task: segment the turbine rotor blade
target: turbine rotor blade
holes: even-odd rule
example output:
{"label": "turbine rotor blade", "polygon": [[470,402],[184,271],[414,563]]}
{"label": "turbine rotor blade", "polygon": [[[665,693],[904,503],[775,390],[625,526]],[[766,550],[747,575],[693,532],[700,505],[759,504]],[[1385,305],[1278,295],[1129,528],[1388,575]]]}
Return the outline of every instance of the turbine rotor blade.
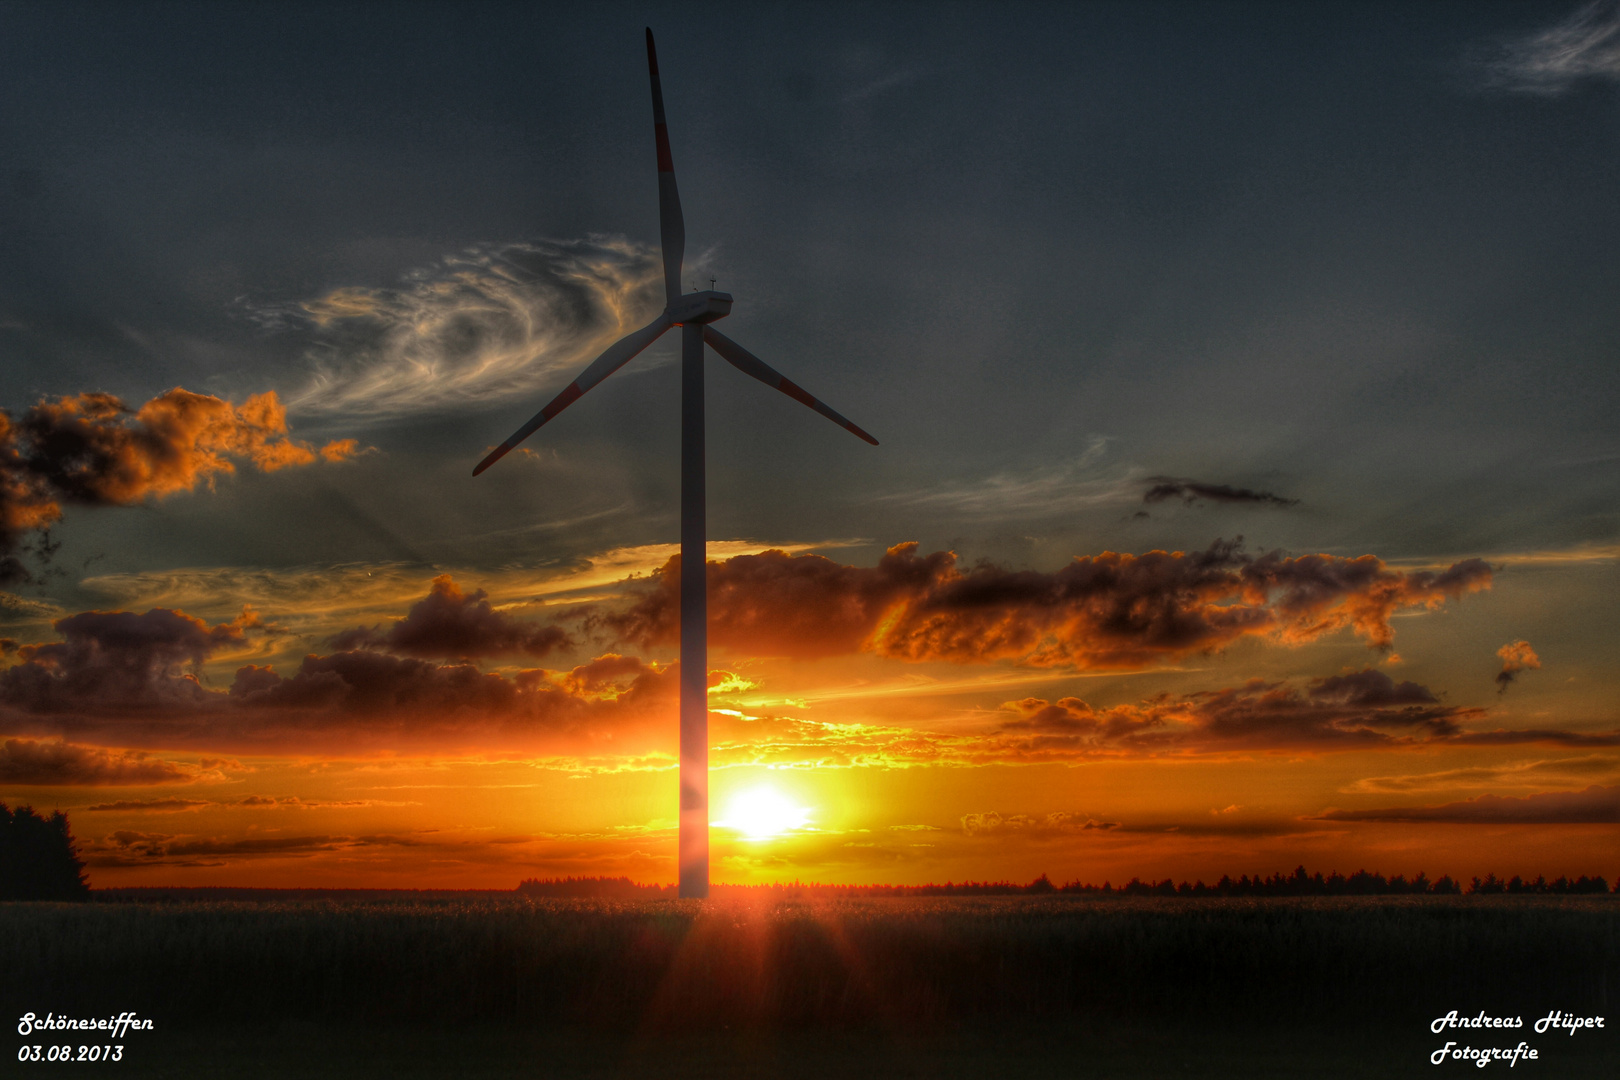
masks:
{"label": "turbine rotor blade", "polygon": [[704,327],[704,339],[720,356],[741,371],[811,408],[874,446],[879,444],[875,438],[788,379],[707,323]]}
{"label": "turbine rotor blade", "polygon": [[568,386],[540,411],[503,443],[490,452],[472,471],[477,476],[519,444],[535,431],[651,344],[672,325],[662,313],[654,322],[618,340],[594,361]]}
{"label": "turbine rotor blade", "polygon": [[652,31],[647,27],[646,36],[654,118],[659,190],[661,245],[665,277],[667,302],[673,306],[681,294],[681,279],[684,251],[684,224],[667,129],[656,54]]}

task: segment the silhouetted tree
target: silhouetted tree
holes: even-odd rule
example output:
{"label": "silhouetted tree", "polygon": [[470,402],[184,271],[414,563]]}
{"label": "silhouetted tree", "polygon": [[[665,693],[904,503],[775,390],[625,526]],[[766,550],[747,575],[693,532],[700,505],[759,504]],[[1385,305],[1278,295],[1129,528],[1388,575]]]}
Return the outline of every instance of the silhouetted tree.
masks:
{"label": "silhouetted tree", "polygon": [[13,811],[0,802],[0,900],[88,900],[89,888],[65,812],[58,811],[45,819],[28,806],[22,806]]}

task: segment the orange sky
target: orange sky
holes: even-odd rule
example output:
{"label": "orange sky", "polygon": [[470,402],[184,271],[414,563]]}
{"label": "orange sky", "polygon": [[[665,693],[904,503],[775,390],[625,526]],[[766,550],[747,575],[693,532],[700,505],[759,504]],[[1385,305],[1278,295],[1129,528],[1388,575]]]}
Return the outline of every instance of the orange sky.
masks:
{"label": "orange sky", "polygon": [[[1241,579],[1264,565],[1243,554],[1107,558],[1070,564],[1111,568],[1105,582],[1059,597],[1062,574],[972,572],[898,548],[877,568],[841,564],[837,545],[768,554],[740,543],[713,545],[711,724],[715,881],[925,882],[939,880],[1193,878],[1307,867],[1412,874],[1613,873],[1620,850],[1612,824],[1619,762],[1600,660],[1556,641],[1561,664],[1525,669],[1503,688],[1488,622],[1517,607],[1612,576],[1611,557],[1505,560],[1452,587],[1445,568],[1399,568],[1325,557],[1310,568],[1313,590],[1291,607],[1285,565],[1259,585]],[[58,623],[64,644],[14,648],[1,684],[14,732],[5,742],[5,799],[69,811],[95,883],[508,888],[524,876],[603,875],[670,881],[674,856],[674,655],[658,624],[669,550],[608,551],[562,573],[416,577],[388,564],[292,574],[204,571],[89,579],[127,614]]]}
{"label": "orange sky", "polygon": [[[674,880],[677,572],[682,496],[683,335],[645,336],[696,310],[679,296],[708,285],[733,297],[722,331],[787,382],[710,336],[704,378],[715,881],[1183,878],[1290,871],[1620,876],[1620,379],[1620,210],[1613,114],[1620,8],[1459,5],[969,5],[923,21],[906,5],[651,8],[427,5],[391,7],[386,35],[369,7],[209,5],[175,23],[134,6],[33,5],[1,43],[0,362],[0,801],[68,811],[95,883],[499,887],[562,874]],[[663,144],[654,144],[646,23],[659,34]],[[481,476],[473,466],[539,410],[547,424]],[[805,407],[809,394],[877,444]]]}

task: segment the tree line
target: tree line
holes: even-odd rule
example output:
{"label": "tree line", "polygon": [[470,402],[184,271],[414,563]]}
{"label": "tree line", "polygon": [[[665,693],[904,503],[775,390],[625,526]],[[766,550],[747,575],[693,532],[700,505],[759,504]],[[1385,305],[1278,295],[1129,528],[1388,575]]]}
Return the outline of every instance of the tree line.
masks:
{"label": "tree line", "polygon": [[[1541,876],[1530,882],[1518,875],[1505,881],[1490,873],[1484,880],[1475,876],[1467,886],[1447,875],[1431,880],[1423,872],[1409,878],[1359,870],[1351,874],[1307,872],[1302,864],[1290,874],[1223,876],[1217,882],[1132,879],[1123,885],[1081,883],[1078,879],[1058,886],[1045,874],[1026,884],[1007,881],[975,881],[917,885],[830,885],[795,882],[764,885],[713,885],[711,895],[766,895],[776,898],[813,897],[901,897],[1078,895],[1104,897],[1300,897],[1323,896],[1544,894],[1569,895],[1608,893],[1609,885],[1603,876],[1560,877],[1550,882]],[[522,895],[550,898],[645,899],[676,896],[674,885],[639,884],[628,878],[526,879],[515,890]]]}
{"label": "tree line", "polygon": [[57,811],[45,818],[28,806],[20,806],[13,810],[0,802],[0,900],[83,900],[89,897],[89,887],[65,813]]}

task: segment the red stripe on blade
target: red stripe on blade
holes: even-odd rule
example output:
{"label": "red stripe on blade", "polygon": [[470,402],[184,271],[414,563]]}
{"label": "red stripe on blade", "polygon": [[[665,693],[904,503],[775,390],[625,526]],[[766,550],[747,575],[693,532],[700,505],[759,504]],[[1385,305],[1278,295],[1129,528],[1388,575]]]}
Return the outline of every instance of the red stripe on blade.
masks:
{"label": "red stripe on blade", "polygon": [[782,377],[778,389],[784,393],[807,406],[814,408],[817,403],[813,397],[786,377]]}
{"label": "red stripe on blade", "polygon": [[579,399],[583,393],[576,381],[559,394],[541,413],[547,421],[554,417],[570,404]]}
{"label": "red stripe on blade", "polygon": [[657,151],[658,171],[672,173],[674,170],[666,124],[655,124],[655,135]]}

